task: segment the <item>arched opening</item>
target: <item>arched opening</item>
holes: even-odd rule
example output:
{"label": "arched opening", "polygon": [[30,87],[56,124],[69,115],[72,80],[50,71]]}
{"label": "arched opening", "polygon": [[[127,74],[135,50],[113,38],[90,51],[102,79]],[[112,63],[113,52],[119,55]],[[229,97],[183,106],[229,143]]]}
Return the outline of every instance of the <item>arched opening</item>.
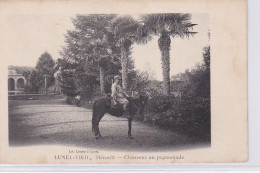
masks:
{"label": "arched opening", "polygon": [[24,88],[24,79],[20,78],[17,80],[17,88],[20,89]]}
{"label": "arched opening", "polygon": [[9,78],[8,81],[8,91],[11,91],[15,89],[15,82],[13,78]]}

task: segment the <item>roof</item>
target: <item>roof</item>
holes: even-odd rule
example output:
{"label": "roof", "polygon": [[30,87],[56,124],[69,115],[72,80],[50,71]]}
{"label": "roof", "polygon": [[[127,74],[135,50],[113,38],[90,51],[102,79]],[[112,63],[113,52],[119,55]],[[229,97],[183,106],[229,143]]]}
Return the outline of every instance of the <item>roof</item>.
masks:
{"label": "roof", "polygon": [[34,68],[33,67],[23,66],[8,66],[8,71],[16,71],[17,74],[23,74],[24,72],[29,71],[31,72]]}

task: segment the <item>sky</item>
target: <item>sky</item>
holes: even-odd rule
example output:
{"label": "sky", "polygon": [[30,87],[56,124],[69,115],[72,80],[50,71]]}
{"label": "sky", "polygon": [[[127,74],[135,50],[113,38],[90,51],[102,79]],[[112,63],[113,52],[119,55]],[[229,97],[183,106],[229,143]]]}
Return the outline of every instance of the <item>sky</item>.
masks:
{"label": "sky", "polygon": [[[10,15],[5,23],[5,26],[2,30],[5,36],[1,39],[5,41],[6,47],[1,47],[4,58],[8,65],[21,66],[35,66],[39,57],[46,51],[50,53],[54,60],[61,58],[59,52],[65,44],[64,41],[64,36],[68,30],[74,29],[71,19],[76,16],[74,15]],[[194,37],[182,39],[178,38],[171,38],[170,65],[171,70],[170,72],[172,76],[191,68],[196,65],[196,63],[202,62],[202,49],[208,44],[209,18],[207,14],[192,14],[192,18],[191,22],[197,24],[193,29],[193,31],[198,32]],[[161,56],[157,41],[158,41],[158,37],[155,36],[147,45],[133,45],[132,56],[135,62],[136,69],[143,71],[149,67],[154,72],[156,80],[162,80]]]}

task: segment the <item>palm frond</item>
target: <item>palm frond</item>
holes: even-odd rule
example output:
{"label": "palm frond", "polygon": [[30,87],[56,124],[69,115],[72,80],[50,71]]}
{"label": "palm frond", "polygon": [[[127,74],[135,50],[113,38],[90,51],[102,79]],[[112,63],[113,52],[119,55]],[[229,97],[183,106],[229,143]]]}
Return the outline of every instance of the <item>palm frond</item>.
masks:
{"label": "palm frond", "polygon": [[188,36],[191,34],[185,35],[188,33],[193,29],[193,27],[197,25],[190,22],[191,18],[191,14],[185,13],[174,13],[170,14],[162,13],[159,13],[155,14],[145,14],[140,16],[140,18],[146,26],[149,31],[149,34],[160,35],[161,35],[162,32],[166,32],[170,35],[176,36],[177,35],[182,38],[186,36]]}

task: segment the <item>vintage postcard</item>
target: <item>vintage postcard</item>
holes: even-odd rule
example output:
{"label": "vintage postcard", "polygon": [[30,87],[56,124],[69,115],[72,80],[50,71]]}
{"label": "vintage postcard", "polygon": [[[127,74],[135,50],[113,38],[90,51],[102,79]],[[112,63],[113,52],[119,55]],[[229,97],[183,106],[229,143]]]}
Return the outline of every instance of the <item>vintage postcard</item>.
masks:
{"label": "vintage postcard", "polygon": [[163,164],[186,163],[237,163],[248,162],[247,73],[247,0],[152,0],[118,1],[114,0],[104,1],[89,0],[69,1],[10,1],[0,1],[0,52],[1,58],[0,103],[1,107],[0,126],[0,164]]}

